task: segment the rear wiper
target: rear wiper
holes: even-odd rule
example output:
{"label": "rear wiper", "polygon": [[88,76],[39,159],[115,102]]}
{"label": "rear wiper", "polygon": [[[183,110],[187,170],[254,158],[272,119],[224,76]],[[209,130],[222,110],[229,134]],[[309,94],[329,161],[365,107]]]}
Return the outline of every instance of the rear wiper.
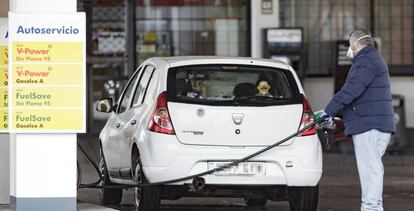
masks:
{"label": "rear wiper", "polygon": [[246,101],[261,100],[265,101],[266,100],[273,100],[277,99],[271,96],[263,96],[259,95],[261,96],[247,96],[235,98],[234,101]]}
{"label": "rear wiper", "polygon": [[224,102],[221,100],[214,100],[199,98],[194,98],[183,96],[178,96],[176,97],[184,101],[188,101],[201,102],[216,103]]}
{"label": "rear wiper", "polygon": [[267,104],[282,103],[289,102],[290,98],[286,98],[275,96],[277,97],[267,96],[247,96],[243,97],[236,98],[232,101],[234,101],[236,105],[240,105],[240,103],[256,104],[259,103]]}

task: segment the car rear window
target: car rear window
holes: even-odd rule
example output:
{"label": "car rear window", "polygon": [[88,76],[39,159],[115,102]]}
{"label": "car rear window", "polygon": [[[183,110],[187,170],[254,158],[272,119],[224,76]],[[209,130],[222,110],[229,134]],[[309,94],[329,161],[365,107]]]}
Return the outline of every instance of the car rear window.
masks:
{"label": "car rear window", "polygon": [[228,65],[203,65],[199,66],[191,66],[177,67],[169,70],[168,81],[168,87],[169,101],[211,105],[263,106],[300,103],[299,92],[293,76],[290,71],[268,67],[252,66]]}

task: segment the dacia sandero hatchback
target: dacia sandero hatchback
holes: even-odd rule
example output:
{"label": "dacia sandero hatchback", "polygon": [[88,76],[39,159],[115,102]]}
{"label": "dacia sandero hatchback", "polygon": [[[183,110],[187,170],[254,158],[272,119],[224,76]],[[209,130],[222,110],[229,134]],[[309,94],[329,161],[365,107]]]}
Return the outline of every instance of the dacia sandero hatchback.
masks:
{"label": "dacia sandero hatchback", "polygon": [[[159,182],[189,176],[219,167],[258,151],[292,134],[312,122],[315,118],[296,73],[289,65],[275,60],[244,58],[214,57],[169,57],[165,58],[151,58],[142,63],[131,77],[117,103],[113,104],[111,99],[103,99],[97,102],[97,111],[113,112],[100,135],[102,185],[125,184],[131,185]],[[267,200],[288,201],[292,211],[315,211],[318,203],[318,185],[322,172],[322,152],[315,128],[312,127],[293,139],[260,155],[238,165],[203,177],[176,183],[135,188],[135,208],[140,211],[153,211],[159,209],[161,199],[174,200],[183,197],[244,197],[247,206],[265,206]],[[104,188],[100,191],[100,200],[106,204],[119,204],[122,198],[122,189]]]}

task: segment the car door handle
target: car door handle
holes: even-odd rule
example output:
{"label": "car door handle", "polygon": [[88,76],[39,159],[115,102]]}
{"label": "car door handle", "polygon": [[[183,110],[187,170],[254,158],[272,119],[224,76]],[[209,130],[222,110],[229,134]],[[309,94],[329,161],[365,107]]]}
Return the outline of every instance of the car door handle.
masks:
{"label": "car door handle", "polygon": [[131,125],[134,125],[138,122],[136,120],[132,120],[131,123]]}
{"label": "car door handle", "polygon": [[120,128],[121,124],[119,123],[117,123],[116,126],[116,128]]}

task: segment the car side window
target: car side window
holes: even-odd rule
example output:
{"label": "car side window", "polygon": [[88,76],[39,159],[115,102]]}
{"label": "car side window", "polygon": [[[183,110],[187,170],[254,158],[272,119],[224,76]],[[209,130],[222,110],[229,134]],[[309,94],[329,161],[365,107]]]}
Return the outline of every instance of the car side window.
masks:
{"label": "car side window", "polygon": [[139,74],[139,70],[137,73],[135,73],[133,77],[129,82],[126,87],[124,92],[122,96],[122,98],[119,104],[118,114],[119,113],[121,113],[127,110],[128,106],[130,102],[133,91],[134,88]]}
{"label": "car side window", "polygon": [[134,107],[142,104],[143,99],[146,91],[146,89],[149,83],[155,68],[154,66],[149,65],[147,66],[146,66],[143,72],[140,80],[135,92],[133,100],[133,105]]}

